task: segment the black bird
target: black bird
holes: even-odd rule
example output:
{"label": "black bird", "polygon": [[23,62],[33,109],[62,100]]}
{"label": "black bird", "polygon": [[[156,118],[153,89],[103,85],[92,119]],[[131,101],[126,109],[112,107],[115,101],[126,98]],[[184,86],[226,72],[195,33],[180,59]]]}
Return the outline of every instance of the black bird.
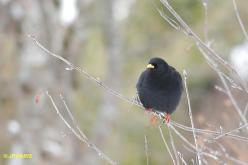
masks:
{"label": "black bird", "polygon": [[139,78],[138,82],[136,86],[138,93],[139,98],[141,102],[147,111],[152,111],[165,113],[165,119],[167,123],[170,121],[170,114],[174,112],[180,100],[183,89],[182,78],[180,74],[171,66],[166,63],[163,59],[159,58],[152,58],[149,62],[145,71],[143,71]]}

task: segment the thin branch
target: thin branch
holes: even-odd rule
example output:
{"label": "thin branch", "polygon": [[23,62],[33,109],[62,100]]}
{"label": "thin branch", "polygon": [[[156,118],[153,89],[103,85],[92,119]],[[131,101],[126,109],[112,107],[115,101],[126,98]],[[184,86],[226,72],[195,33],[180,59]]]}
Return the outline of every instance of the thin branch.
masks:
{"label": "thin branch", "polygon": [[231,85],[230,86],[235,89],[237,89],[241,91],[243,91],[242,87],[235,83],[233,79],[232,79],[227,75],[225,73],[221,72],[222,74],[226,79],[227,81],[228,79],[228,81]]}
{"label": "thin branch", "polygon": [[[209,152],[205,152],[202,150],[198,152],[201,152],[201,155],[204,156],[211,158],[219,162],[224,162],[218,157],[222,155],[217,156],[215,151],[205,146],[204,148],[203,146],[203,150],[205,148],[211,151]],[[191,144],[188,140],[175,129],[174,128],[171,124],[173,123],[171,122],[169,126],[170,126],[181,139],[193,149],[196,150],[191,152],[197,153],[196,148],[195,146]],[[242,126],[237,129],[233,130],[227,132],[227,134],[231,132],[234,132],[238,130],[243,128],[244,126],[242,128]],[[226,158],[231,160],[230,158],[230,157],[231,156],[227,157],[227,153],[225,152],[224,154]],[[192,131],[192,129],[193,128],[187,127],[188,129]],[[241,162],[243,161],[241,161],[237,159],[236,159],[237,161]],[[208,130],[201,130],[204,131],[210,131]],[[220,144],[216,141],[214,141],[218,144]],[[189,147],[185,147],[187,148],[190,150],[192,150],[188,148]],[[209,132],[213,132],[215,131],[211,131]],[[205,140],[203,141],[208,141],[206,140]],[[201,159],[204,160],[204,158]],[[232,162],[233,161],[235,160],[232,160]],[[174,122],[173,124],[175,124]],[[197,130],[199,130],[198,128]],[[232,158],[234,159],[236,158]]]}
{"label": "thin branch", "polygon": [[218,143],[217,144],[221,149],[223,153],[223,156],[227,159],[232,161],[236,163],[234,164],[247,165],[248,163],[245,162],[237,159],[233,157],[228,154],[225,148],[222,144]]}
{"label": "thin branch", "polygon": [[244,110],[244,116],[246,117],[248,110],[248,101],[247,103]]}
{"label": "thin branch", "polygon": [[217,71],[218,75],[220,78],[224,86],[228,96],[232,103],[234,107],[238,113],[241,119],[244,123],[245,124],[247,124],[247,120],[244,116],[238,104],[234,98],[233,94],[232,94],[230,89],[226,82],[226,81],[223,76],[221,72],[218,71],[218,73]]}
{"label": "thin branch", "polygon": [[174,157],[173,157],[169,147],[164,137],[161,127],[161,125],[158,126],[158,127],[161,137],[166,148],[172,160],[174,165],[176,165],[176,163]]}
{"label": "thin branch", "polygon": [[202,2],[204,9],[205,13],[204,11],[204,34],[205,44],[206,42],[209,47],[208,34],[208,2],[207,1],[209,0],[201,0],[204,2]]}
{"label": "thin branch", "polygon": [[131,99],[127,97],[124,96],[118,92],[112,89],[103,83],[99,78],[95,77],[90,74],[85,70],[77,66],[76,66],[61,56],[58,55],[52,52],[47,49],[37,40],[35,36],[29,35],[27,36],[32,39],[38,47],[39,47],[49,55],[54,57],[60,60],[65,63],[65,64],[69,66],[66,70],[75,70],[79,72],[82,75],[88,79],[94,82],[99,86],[106,90],[109,93],[123,100],[132,104],[134,104],[139,107],[143,108],[142,104],[133,99]]}
{"label": "thin branch", "polygon": [[149,154],[148,143],[146,135],[144,137],[145,150],[146,156],[146,164],[149,165]]}
{"label": "thin branch", "polygon": [[221,87],[217,85],[213,86],[215,87],[215,89],[225,94],[227,94],[227,92]]}
{"label": "thin branch", "polygon": [[71,112],[68,107],[62,94],[60,94],[60,98],[62,101],[66,110],[69,115],[69,117],[70,117],[72,121],[74,126],[76,126],[77,129],[80,134],[84,139],[88,140],[88,138],[86,136],[81,130],[75,120]]}
{"label": "thin branch", "polygon": [[[217,156],[214,154],[206,152],[202,152],[202,154],[201,152],[202,156],[205,156],[213,159],[219,161],[221,161],[218,156]],[[194,150],[193,150],[187,146],[185,145],[183,145],[185,149],[186,149],[190,152],[196,154],[198,153]]]}
{"label": "thin branch", "polygon": [[180,30],[180,27],[177,22],[165,14],[162,10],[163,9],[158,9],[157,7],[157,10],[162,18],[164,18],[171,26],[177,30]]}
{"label": "thin branch", "polygon": [[213,149],[206,146],[203,146],[203,148],[205,151],[209,151],[207,152],[212,154],[208,155],[204,155],[207,156],[217,161],[219,162],[217,163],[224,164],[226,163],[221,159],[222,154],[217,151],[218,150],[213,150]]}
{"label": "thin branch", "polygon": [[174,126],[170,124],[168,125],[178,136],[179,137],[189,146],[193,149],[194,149],[197,154],[197,152],[202,153],[200,154],[211,158],[215,160],[219,160],[219,158],[217,156],[210,153],[204,152],[205,151],[200,151],[196,149],[195,145],[191,144],[180,132],[173,127]]}
{"label": "thin branch", "polygon": [[186,161],[185,161],[183,156],[179,151],[178,153],[180,160],[181,158],[182,164],[187,165]]}
{"label": "thin branch", "polygon": [[212,139],[217,140],[227,135],[227,134],[231,134],[230,133],[238,131],[248,126],[248,124],[245,124],[237,128],[222,134]]}
{"label": "thin branch", "polygon": [[[234,73],[237,78],[241,84],[244,88],[247,94],[248,92],[248,88],[246,84],[237,72],[232,65],[231,65],[226,61],[219,55],[210,47],[200,39],[201,38],[192,31],[192,30],[187,24],[178,14],[172,7],[168,2],[167,0],[160,0],[160,1],[168,10],[174,17],[177,21],[181,28],[179,28],[179,29],[189,37],[193,39],[198,48],[200,48],[209,56],[227,69],[230,73]],[[178,29],[178,28],[176,29],[177,31]],[[166,18],[165,20],[167,21]]]}
{"label": "thin branch", "polygon": [[219,62],[228,69],[234,71],[235,71],[232,67],[232,66],[227,63],[229,62],[227,62],[223,59],[213,50],[204,43],[191,29],[185,22],[177,13],[168,2],[167,0],[160,0],[161,2],[168,10],[176,19],[180,25],[181,26],[180,30],[181,28],[185,34],[193,39],[196,43],[199,43],[202,47],[208,51],[211,56],[215,58]]}
{"label": "thin branch", "polygon": [[171,145],[176,159],[178,165],[181,164],[179,162],[179,158],[177,152],[174,141],[172,134],[170,130],[170,127],[168,125],[167,123],[168,131],[170,138]]}
{"label": "thin branch", "polygon": [[196,148],[197,153],[197,157],[199,165],[203,164],[202,163],[201,156],[199,152],[198,153],[199,147],[196,139],[196,135],[194,125],[192,114],[191,105],[188,91],[187,82],[187,74],[185,70],[183,72],[184,78],[184,82],[186,93],[188,103],[189,115],[191,123],[193,135]]}
{"label": "thin branch", "polygon": [[244,35],[246,40],[248,41],[248,34],[244,26],[242,19],[241,19],[239,11],[237,7],[236,0],[232,0],[235,14],[236,16],[242,31]]}
{"label": "thin branch", "polygon": [[[95,144],[89,142],[88,139],[83,132],[79,128],[80,132],[79,134],[66,120],[60,112],[51,95],[50,95],[48,91],[46,91],[46,94],[50,100],[54,108],[54,109],[60,118],[64,123],[70,130],[79,140],[87,145],[87,146],[95,151],[99,157],[105,160],[110,164],[115,165],[117,165],[117,162],[114,161],[100,150]],[[67,104],[62,100],[64,104],[66,109],[69,111]],[[62,98],[64,97],[62,96],[61,96]],[[71,113],[72,112],[68,113],[71,114]]]}
{"label": "thin branch", "polygon": [[[212,59],[208,58],[207,54],[204,51],[200,46],[199,49],[203,55],[207,60],[208,62],[209,60],[209,63],[212,69],[214,69],[218,75],[221,80],[222,84],[223,84],[227,95],[232,103],[234,107],[234,108],[237,112],[244,124],[247,124],[247,120],[244,116],[241,110],[232,93],[228,85],[227,84],[226,80],[225,78],[229,76],[224,76],[226,75],[222,72],[220,70],[218,66]],[[229,77],[228,80],[228,81],[232,81]]]}
{"label": "thin branch", "polygon": [[170,124],[169,126],[181,139],[188,145],[192,148],[196,150],[195,146],[188,141],[177,129],[176,130],[174,126]]}
{"label": "thin branch", "polygon": [[[210,130],[207,130],[195,128],[195,132],[199,133],[214,136],[212,135],[218,136],[223,134],[223,132],[219,132]],[[246,137],[236,135],[229,133],[228,134],[229,130],[226,134],[225,132],[225,137],[227,137],[232,138],[232,139],[241,141],[248,142],[248,138]],[[177,123],[173,121],[170,121],[170,124],[185,131],[192,132],[192,128],[190,127],[185,126],[181,124]]]}
{"label": "thin branch", "polygon": [[177,30],[180,30],[180,27],[178,23],[174,20],[168,16],[167,16],[163,10],[163,8],[161,9],[158,7],[154,1],[152,1],[152,5],[153,5],[155,9],[156,7],[156,9],[159,13],[161,17],[167,21],[171,26]]}

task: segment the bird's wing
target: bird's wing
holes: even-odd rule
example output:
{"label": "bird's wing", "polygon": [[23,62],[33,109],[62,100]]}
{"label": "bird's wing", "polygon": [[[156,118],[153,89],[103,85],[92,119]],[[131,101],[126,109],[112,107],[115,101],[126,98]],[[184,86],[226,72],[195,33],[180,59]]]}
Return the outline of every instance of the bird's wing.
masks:
{"label": "bird's wing", "polygon": [[173,77],[175,77],[177,81],[178,82],[179,82],[181,90],[183,91],[184,87],[183,89],[183,84],[181,75],[180,74],[174,67],[170,66],[172,73]]}

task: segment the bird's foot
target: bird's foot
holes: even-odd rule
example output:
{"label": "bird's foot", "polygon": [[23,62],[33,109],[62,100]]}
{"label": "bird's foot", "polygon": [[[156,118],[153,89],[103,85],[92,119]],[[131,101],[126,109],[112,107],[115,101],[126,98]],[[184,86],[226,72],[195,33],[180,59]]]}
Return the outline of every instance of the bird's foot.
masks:
{"label": "bird's foot", "polygon": [[164,121],[167,123],[165,124],[169,124],[170,120],[170,114],[166,113],[165,112]]}
{"label": "bird's foot", "polygon": [[146,113],[150,113],[154,111],[153,110],[152,108],[146,108],[145,111]]}
{"label": "bird's foot", "polygon": [[148,112],[153,112],[153,109],[151,108],[146,108],[145,110]]}
{"label": "bird's foot", "polygon": [[153,113],[150,119],[150,123],[153,127],[157,122],[158,120],[158,117],[154,114]]}

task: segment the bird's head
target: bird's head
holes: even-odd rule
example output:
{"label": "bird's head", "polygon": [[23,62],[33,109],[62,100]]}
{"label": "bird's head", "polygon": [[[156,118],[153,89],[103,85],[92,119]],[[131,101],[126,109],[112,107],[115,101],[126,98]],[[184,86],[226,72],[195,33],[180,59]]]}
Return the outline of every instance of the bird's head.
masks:
{"label": "bird's head", "polygon": [[154,58],[150,59],[150,60],[147,66],[147,70],[152,74],[155,76],[156,74],[156,76],[165,75],[169,73],[169,66],[163,59],[159,58]]}

